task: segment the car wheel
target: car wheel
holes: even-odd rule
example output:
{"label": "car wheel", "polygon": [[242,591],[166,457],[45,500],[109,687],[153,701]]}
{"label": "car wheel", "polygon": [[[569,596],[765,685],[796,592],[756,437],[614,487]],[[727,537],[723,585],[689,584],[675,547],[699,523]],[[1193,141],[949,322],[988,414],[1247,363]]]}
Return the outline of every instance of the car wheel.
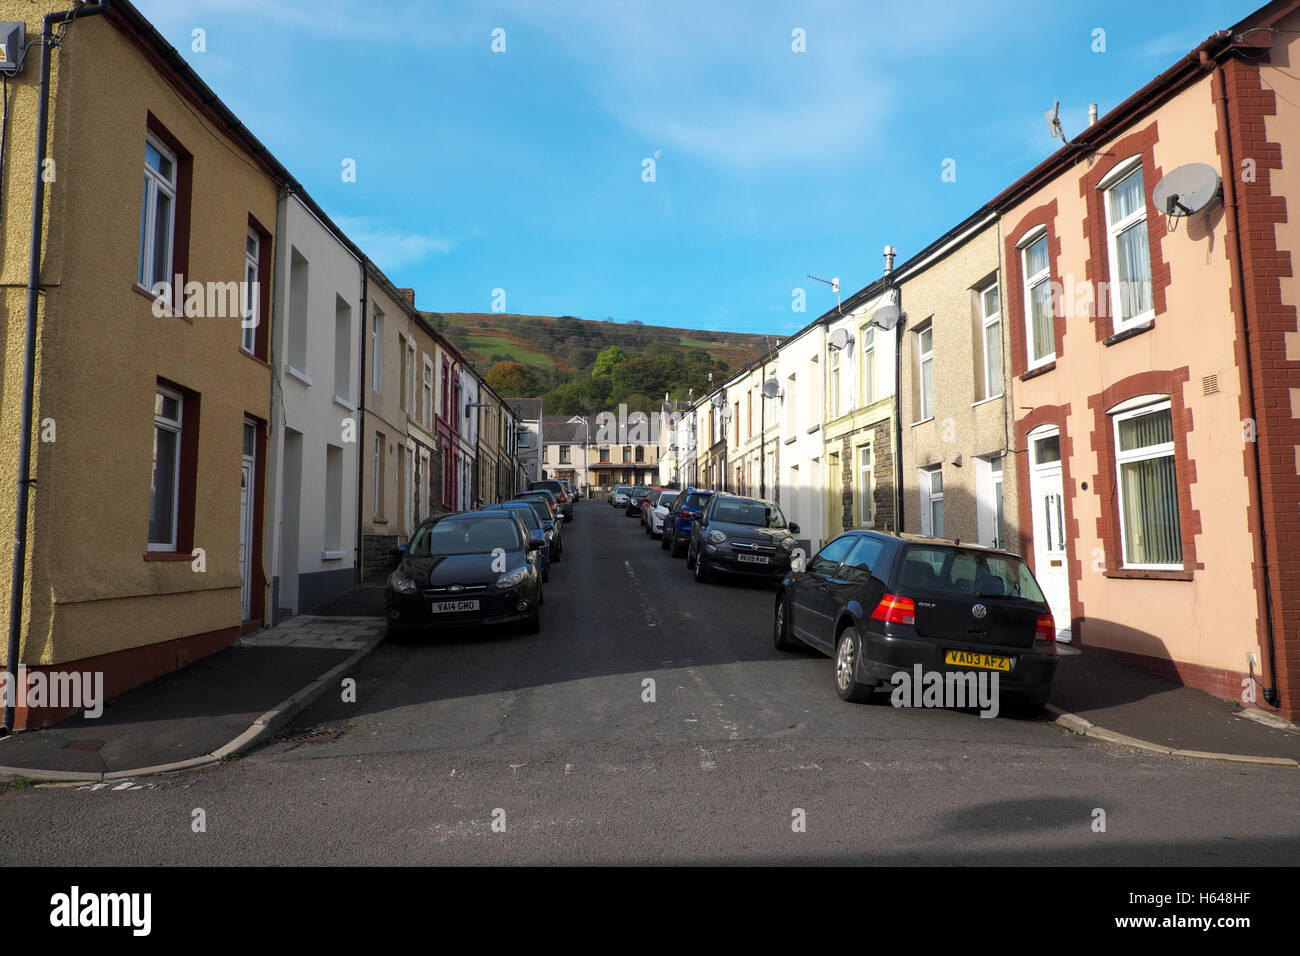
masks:
{"label": "car wheel", "polygon": [[866,702],[874,689],[874,685],[860,683],[856,678],[856,666],[861,657],[861,642],[855,627],[851,625],[843,630],[839,636],[835,658],[835,681],[837,693],[841,699],[857,703]]}
{"label": "car wheel", "polygon": [[774,617],[774,645],[777,650],[784,651],[793,651],[799,648],[799,642],[792,637],[788,608],[788,601],[785,595],[781,594],[777,598]]}
{"label": "car wheel", "polygon": [[697,552],[694,563],[694,578],[697,583],[706,583],[712,578],[712,574],[706,567],[701,557]]}
{"label": "car wheel", "polygon": [[686,567],[689,570],[693,569],[695,565],[695,557],[693,548],[691,542],[688,542],[685,555]]}
{"label": "car wheel", "polygon": [[549,563],[547,567],[542,574],[542,580],[544,583],[549,582]]}
{"label": "car wheel", "polygon": [[524,634],[536,634],[540,632],[540,588],[539,591],[538,600],[534,602],[534,608],[532,614],[524,623],[522,630]]}
{"label": "car wheel", "polygon": [[668,537],[666,533],[661,533],[660,538],[660,546],[661,550],[669,550],[669,541]]}

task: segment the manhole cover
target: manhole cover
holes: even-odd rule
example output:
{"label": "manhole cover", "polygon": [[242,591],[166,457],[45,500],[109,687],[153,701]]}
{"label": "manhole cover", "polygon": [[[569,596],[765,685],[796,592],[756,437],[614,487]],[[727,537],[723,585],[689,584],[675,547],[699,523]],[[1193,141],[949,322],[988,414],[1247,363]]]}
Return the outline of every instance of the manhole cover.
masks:
{"label": "manhole cover", "polygon": [[281,742],[287,742],[301,744],[308,744],[332,741],[342,736],[344,732],[341,728],[316,727],[312,728],[290,728],[276,735],[275,740]]}

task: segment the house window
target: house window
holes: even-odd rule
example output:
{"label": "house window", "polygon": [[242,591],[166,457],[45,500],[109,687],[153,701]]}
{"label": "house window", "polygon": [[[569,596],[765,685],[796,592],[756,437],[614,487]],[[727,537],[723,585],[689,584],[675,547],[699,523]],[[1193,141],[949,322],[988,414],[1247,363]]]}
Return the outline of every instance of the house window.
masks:
{"label": "house window", "polygon": [[869,405],[875,401],[876,386],[875,379],[875,327],[869,326],[862,331],[863,351],[862,357],[863,397],[864,404]]}
{"label": "house window", "polygon": [[636,446],[635,459],[636,463],[643,463],[645,460],[645,448],[641,445]]}
{"label": "house window", "polygon": [[261,237],[250,228],[246,235],[246,253],[243,296],[243,317],[241,346],[247,352],[255,354],[257,331],[260,320],[259,284]]}
{"label": "house window", "polygon": [[1175,464],[1171,406],[1168,399],[1113,414],[1121,536],[1125,567],[1144,569],[1181,569],[1183,563]]}
{"label": "house window", "polygon": [[1142,323],[1153,316],[1152,274],[1148,238],[1143,175],[1140,158],[1136,157],[1118,167],[1099,187],[1104,189],[1110,271],[1110,297],[1115,332]]}
{"label": "house window", "polygon": [[610,448],[606,446],[602,446],[599,450],[599,463],[610,463]]}
{"label": "house window", "polygon": [[422,420],[425,430],[430,429],[432,424],[433,402],[433,376],[434,372],[432,362],[426,357],[423,364],[422,377]]}
{"label": "house window", "polygon": [[997,397],[1003,393],[1002,376],[1002,341],[1000,315],[999,290],[996,282],[979,293],[981,311],[983,356],[983,398],[987,399]]}
{"label": "house window", "polygon": [[155,395],[153,466],[148,551],[177,551],[180,501],[180,464],[183,434],[182,430],[183,396],[178,392],[159,387]]}
{"label": "house window", "polygon": [[994,507],[994,522],[992,546],[996,548],[1005,547],[1004,533],[1005,519],[1004,511],[1003,458],[1000,454],[990,461],[992,496]]}
{"label": "house window", "polygon": [[918,332],[919,380],[919,393],[920,421],[926,421],[934,416],[933,384],[933,326],[928,326]]}
{"label": "house window", "polygon": [[376,307],[372,320],[371,341],[372,371],[372,389],[377,393],[382,392],[382,374],[383,368],[382,345],[384,317],[382,312]]}
{"label": "house window", "polygon": [[382,433],[376,433],[374,440],[373,449],[372,476],[373,496],[372,511],[375,516],[382,516],[382,496],[384,453],[384,437]]}
{"label": "house window", "polygon": [[930,468],[921,469],[919,478],[922,518],[922,534],[934,537],[945,537],[943,502],[944,498],[942,470],[941,465]]}
{"label": "house window", "polygon": [[345,402],[349,401],[351,395],[350,386],[352,343],[352,306],[340,296],[336,294],[334,341],[334,395]]}
{"label": "house window", "polygon": [[831,418],[835,418],[839,416],[840,394],[840,381],[841,349],[834,349],[830,351],[829,362],[829,405]]}
{"label": "house window", "polygon": [[288,366],[304,375],[308,372],[307,357],[309,334],[309,262],[297,249],[291,247],[290,259],[287,358]]}
{"label": "house window", "polygon": [[562,445],[559,449],[559,463],[564,464],[571,464],[571,447],[567,445]]}
{"label": "house window", "polygon": [[146,136],[137,283],[152,290],[158,283],[171,283],[172,277],[175,229],[177,182],[177,156],[153,136]]}
{"label": "house window", "polygon": [[858,448],[858,474],[859,520],[860,524],[865,527],[874,527],[874,513],[873,462],[872,449],[870,445],[863,445]]}
{"label": "house window", "polygon": [[787,437],[795,437],[797,425],[796,393],[795,389],[796,383],[796,374],[791,374],[788,378],[783,400],[785,413],[785,433]]}
{"label": "house window", "polygon": [[1045,232],[1022,248],[1022,259],[1029,356],[1029,368],[1035,368],[1055,360],[1055,330],[1049,274],[1048,240]]}
{"label": "house window", "polygon": [[632,461],[631,452],[631,446],[625,446],[622,450],[622,459],[623,463],[629,463]]}

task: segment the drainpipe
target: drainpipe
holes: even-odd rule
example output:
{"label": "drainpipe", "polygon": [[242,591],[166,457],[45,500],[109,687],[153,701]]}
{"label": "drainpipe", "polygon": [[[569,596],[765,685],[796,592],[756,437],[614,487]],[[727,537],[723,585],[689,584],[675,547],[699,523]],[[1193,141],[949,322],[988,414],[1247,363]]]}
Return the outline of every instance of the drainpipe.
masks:
{"label": "drainpipe", "polygon": [[895,512],[894,531],[899,534],[905,530],[903,480],[901,403],[899,391],[901,384],[901,357],[903,349],[903,329],[905,325],[901,288],[893,279],[896,248],[888,244],[884,249],[885,264],[884,275],[887,280],[887,287],[894,292],[899,315],[895,328],[895,379],[893,384],[892,415],[894,422],[894,484]]}
{"label": "drainpipe", "polygon": [[56,24],[70,24],[78,18],[105,13],[109,7],[109,0],[47,15],[43,20],[41,61],[38,97],[29,271],[27,296],[19,458],[18,465],[13,564],[11,574],[10,617],[5,668],[7,688],[14,692],[6,695],[0,736],[8,735],[13,729],[18,659],[22,625],[22,600],[25,583],[26,542],[30,485],[36,481],[31,478],[31,434],[33,418],[37,320],[39,306],[43,216],[45,195],[43,169],[47,153],[51,52],[54,47],[53,29]]}
{"label": "drainpipe", "polygon": [[369,259],[361,259],[360,266],[362,275],[360,313],[362,319],[360,333],[361,345],[360,354],[358,406],[358,444],[356,537],[355,542],[356,555],[354,581],[359,584],[364,578],[364,558],[363,535],[365,451],[367,445],[365,424],[366,402],[366,348],[370,318],[368,314],[368,285]]}
{"label": "drainpipe", "polygon": [[[1240,361],[1244,364],[1246,392],[1250,416],[1258,428],[1249,332],[1243,283],[1243,259],[1235,184],[1236,163],[1228,117],[1226,84],[1221,63],[1215,63],[1206,53],[1201,52],[1202,67],[1213,69],[1212,83],[1218,126],[1223,134],[1225,175],[1222,179],[1224,206],[1230,218],[1233,254],[1228,257],[1231,273],[1236,330],[1241,346]],[[1266,640],[1263,646],[1268,659],[1261,667],[1261,673],[1268,672],[1271,676],[1271,685],[1263,688],[1264,702],[1275,708],[1279,707],[1269,569],[1267,527],[1262,508],[1262,481],[1257,430],[1256,441],[1248,442],[1251,465],[1247,470],[1249,498],[1257,518],[1257,535],[1252,535],[1258,594],[1266,631]]]}

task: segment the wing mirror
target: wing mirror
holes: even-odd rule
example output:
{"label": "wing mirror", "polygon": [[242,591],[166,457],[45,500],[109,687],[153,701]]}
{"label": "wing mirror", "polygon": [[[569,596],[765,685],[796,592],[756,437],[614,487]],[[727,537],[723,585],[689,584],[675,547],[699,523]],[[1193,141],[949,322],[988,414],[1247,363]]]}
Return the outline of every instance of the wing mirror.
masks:
{"label": "wing mirror", "polygon": [[792,523],[788,526],[790,533],[796,535],[800,533],[800,526],[796,523]]}

